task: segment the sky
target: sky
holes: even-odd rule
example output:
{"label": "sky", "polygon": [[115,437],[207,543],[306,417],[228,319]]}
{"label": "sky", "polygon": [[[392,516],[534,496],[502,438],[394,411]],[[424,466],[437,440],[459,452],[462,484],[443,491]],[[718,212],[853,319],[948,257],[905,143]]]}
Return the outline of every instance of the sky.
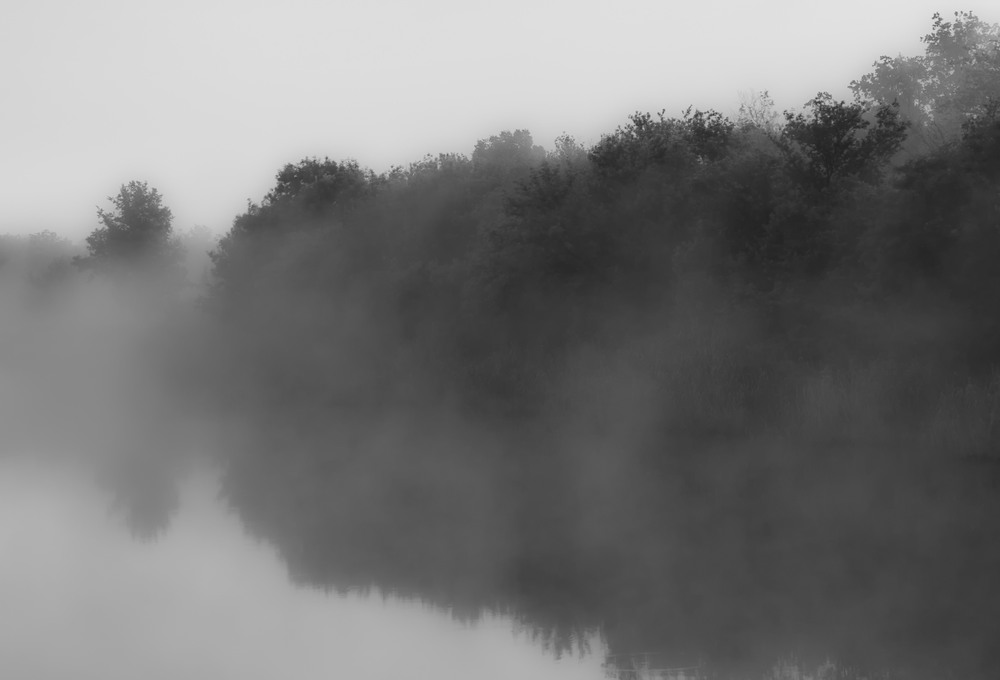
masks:
{"label": "sky", "polygon": [[47,228],[78,241],[97,226],[96,209],[125,182],[142,179],[160,191],[180,232],[199,224],[223,234],[250,200],[260,202],[281,166],[312,156],[354,160],[378,172],[444,152],[470,154],[478,139],[524,127],[547,149],[561,133],[590,146],[638,110],[680,115],[688,105],[735,115],[742,93],[769,90],[780,110],[799,107],[821,90],[848,99],[848,82],[868,72],[880,55],[922,54],[921,36],[931,31],[932,13],[971,10],[990,23],[1000,20],[1000,12],[981,0],[958,8],[924,0],[759,0],[615,0],[510,0],[502,3],[473,0],[159,0],[5,0],[0,33],[0,233],[33,233]]}

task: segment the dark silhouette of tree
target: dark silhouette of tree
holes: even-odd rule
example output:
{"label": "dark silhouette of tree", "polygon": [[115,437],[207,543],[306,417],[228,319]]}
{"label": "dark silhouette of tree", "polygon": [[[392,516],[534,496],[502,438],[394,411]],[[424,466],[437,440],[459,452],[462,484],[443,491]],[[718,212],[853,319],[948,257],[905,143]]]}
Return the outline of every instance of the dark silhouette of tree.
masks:
{"label": "dark silhouette of tree", "polygon": [[838,102],[828,93],[822,92],[807,103],[808,111],[804,113],[785,112],[785,125],[776,141],[792,173],[805,184],[817,189],[826,189],[838,178],[855,177],[872,182],[877,180],[883,167],[899,148],[906,136],[907,123],[900,119],[896,105],[871,105],[858,101],[849,104],[843,101]]}
{"label": "dark silhouette of tree", "polygon": [[310,217],[316,217],[338,211],[342,214],[356,206],[368,191],[372,175],[360,168],[357,162],[349,160],[338,163],[329,159],[307,158],[296,164],[287,164],[276,176],[276,185],[265,197],[263,205],[275,209],[289,207],[292,202],[300,212],[299,216],[283,215],[285,219],[297,217],[301,220]]}
{"label": "dark silhouette of tree", "polygon": [[173,237],[172,222],[172,213],[163,203],[161,194],[145,182],[132,181],[122,186],[118,194],[108,198],[113,207],[110,211],[98,207],[98,217],[102,225],[85,238],[90,256],[77,260],[78,264],[100,270],[122,270],[147,271],[177,268],[181,255],[179,244]]}
{"label": "dark silhouette of tree", "polygon": [[250,301],[255,291],[265,287],[271,274],[285,276],[291,274],[291,269],[275,269],[287,263],[278,255],[285,251],[290,256],[310,259],[308,266],[301,262],[295,268],[297,285],[315,290],[326,286],[329,294],[335,279],[341,280],[348,270],[330,265],[328,258],[335,257],[340,264],[364,269],[376,255],[372,250],[371,233],[362,235],[352,230],[352,215],[375,189],[372,174],[362,169],[353,161],[336,162],[329,159],[306,158],[295,164],[287,164],[277,173],[275,187],[267,193],[260,204],[248,202],[246,211],[235,218],[231,230],[221,238],[210,256],[213,263],[214,299],[229,296],[231,302]]}

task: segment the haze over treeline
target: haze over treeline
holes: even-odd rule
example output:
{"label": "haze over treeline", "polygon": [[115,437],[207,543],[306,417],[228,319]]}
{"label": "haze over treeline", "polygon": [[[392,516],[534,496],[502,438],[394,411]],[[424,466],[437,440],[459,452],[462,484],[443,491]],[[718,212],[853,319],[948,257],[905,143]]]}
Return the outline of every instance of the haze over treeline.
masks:
{"label": "haze over treeline", "polygon": [[273,190],[238,216],[204,263],[205,233],[175,237],[167,198],[140,181],[123,186],[82,248],[47,234],[2,240],[3,303],[19,330],[4,330],[4,404],[31,404],[11,427],[13,447],[88,450],[131,466],[117,493],[141,535],[155,535],[168,521],[173,496],[138,470],[167,470],[181,450],[205,448],[223,469],[223,493],[252,532],[278,545],[295,580],[329,588],[364,586],[421,597],[471,617],[483,607],[506,608],[566,647],[580,631],[601,627],[614,653],[652,647],[735,667],[793,652],[835,655],[869,667],[990,677],[998,668],[1000,382],[1000,28],[969,14],[933,18],[924,56],[883,58],[851,84],[853,102],[819,93],[798,111],[775,112],[766,93],[747,96],[736,119],[693,107],[677,116],[638,112],[588,149],[566,136],[546,151],[525,130],[503,131],[477,143],[471,155],[439,155],[378,175],[349,160],[307,158],[280,169]]}

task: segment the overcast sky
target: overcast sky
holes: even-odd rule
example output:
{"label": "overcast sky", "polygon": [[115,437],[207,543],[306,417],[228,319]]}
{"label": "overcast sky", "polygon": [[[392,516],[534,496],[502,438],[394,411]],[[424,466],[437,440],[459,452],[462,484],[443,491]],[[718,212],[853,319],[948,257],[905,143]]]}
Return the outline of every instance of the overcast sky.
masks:
{"label": "overcast sky", "polygon": [[780,108],[798,107],[822,89],[846,99],[850,80],[864,74],[881,54],[922,54],[921,36],[930,31],[932,13],[971,9],[986,21],[1000,21],[1000,11],[981,1],[955,8],[924,0],[760,0],[614,0],[510,0],[501,3],[470,0],[172,0],[5,0],[0,30],[0,233],[27,233],[47,228],[78,239],[96,227],[95,211],[124,182],[141,178],[161,191],[180,231],[199,224],[224,233],[249,199],[260,201],[281,165],[309,156],[353,158],[379,172],[439,152],[471,153],[476,141],[505,129],[527,128],[547,148],[564,131],[589,145],[638,110],[679,114],[687,105],[735,113],[741,91],[769,89]]}

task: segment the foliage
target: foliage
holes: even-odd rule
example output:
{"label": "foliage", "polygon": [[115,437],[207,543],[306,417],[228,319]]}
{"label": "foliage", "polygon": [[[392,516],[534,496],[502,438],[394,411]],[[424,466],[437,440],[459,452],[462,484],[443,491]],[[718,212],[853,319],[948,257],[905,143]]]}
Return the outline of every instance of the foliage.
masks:
{"label": "foliage", "polygon": [[67,268],[72,257],[77,250],[73,243],[51,231],[46,230],[24,236],[0,235],[0,275],[6,275],[13,269],[15,275],[37,284],[43,285],[61,277]]}
{"label": "foliage", "polygon": [[[856,177],[871,182],[877,181],[881,169],[900,147],[905,138],[907,125],[899,119],[896,106],[888,105],[873,107],[857,101],[851,104],[834,101],[830,93],[820,93],[807,103],[809,114],[785,112],[785,123],[777,142],[791,171],[797,179],[810,188],[821,190],[828,188],[838,179]],[[874,124],[867,118],[869,114],[874,117]]]}
{"label": "foliage", "polygon": [[105,271],[169,269],[175,268],[181,255],[178,243],[173,239],[171,210],[163,205],[160,193],[145,182],[132,181],[121,187],[118,194],[107,199],[112,203],[113,210],[98,209],[98,218],[103,225],[95,230],[85,239],[90,256],[76,260],[81,266]]}
{"label": "foliage", "polygon": [[[281,251],[281,243],[287,243],[297,234],[301,240],[324,241],[348,235],[344,229],[336,229],[372,189],[372,177],[352,161],[337,162],[326,159],[307,158],[296,164],[286,164],[276,176],[276,184],[260,204],[248,203],[246,212],[236,218],[230,231],[222,237],[211,255],[216,296],[221,299],[227,291],[248,290],[267,280],[260,273],[272,266]],[[321,275],[313,269],[298,267],[301,273],[311,278],[314,274]],[[324,251],[309,246],[312,255],[322,255]]]}
{"label": "foliage", "polygon": [[933,18],[933,32],[921,38],[926,47],[923,57],[883,57],[873,65],[874,71],[850,83],[856,96],[884,103],[899,103],[901,118],[912,125],[912,142],[909,146],[911,153],[923,153],[955,141],[960,137],[963,124],[972,117],[982,113],[991,100],[1000,99],[1000,25],[986,23],[970,12],[956,12],[954,21],[947,21],[937,12]]}
{"label": "foliage", "polygon": [[520,129],[512,132],[506,131],[477,142],[471,158],[475,172],[485,178],[502,181],[522,172],[524,168],[530,167],[544,158],[545,152],[543,148],[534,144],[530,131]]}

